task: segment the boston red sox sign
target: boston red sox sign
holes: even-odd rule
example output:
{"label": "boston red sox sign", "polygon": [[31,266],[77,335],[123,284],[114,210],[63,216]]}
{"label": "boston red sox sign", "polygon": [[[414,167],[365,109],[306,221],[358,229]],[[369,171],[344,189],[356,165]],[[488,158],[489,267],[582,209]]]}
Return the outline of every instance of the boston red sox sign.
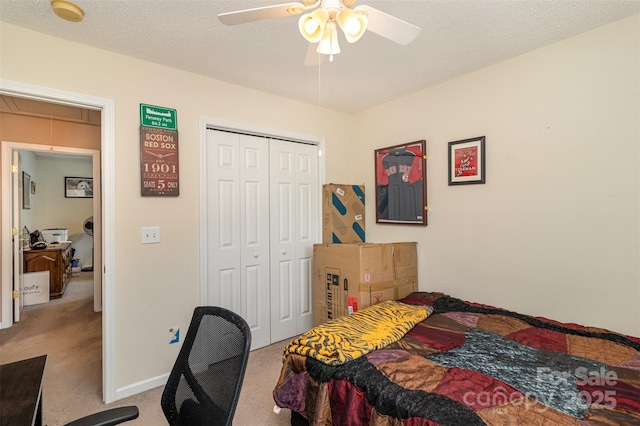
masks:
{"label": "boston red sox sign", "polygon": [[179,188],[178,133],[176,130],[170,130],[159,128],[140,126],[140,133],[141,167],[141,196],[179,196]]}

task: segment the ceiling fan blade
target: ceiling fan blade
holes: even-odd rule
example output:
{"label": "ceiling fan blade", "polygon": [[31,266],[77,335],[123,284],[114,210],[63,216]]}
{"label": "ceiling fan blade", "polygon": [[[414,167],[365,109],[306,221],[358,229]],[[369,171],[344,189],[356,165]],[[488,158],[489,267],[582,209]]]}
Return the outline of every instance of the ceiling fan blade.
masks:
{"label": "ceiling fan blade", "polygon": [[367,30],[371,31],[390,40],[402,45],[407,45],[417,37],[421,30],[421,28],[376,9],[366,5],[361,5],[352,10],[356,11],[360,10],[366,12],[368,19]]}
{"label": "ceiling fan blade", "polygon": [[321,64],[324,60],[325,55],[321,54],[317,52],[317,43],[309,43],[305,58],[304,65],[309,67],[313,66],[317,66]]}
{"label": "ceiling fan blade", "polygon": [[294,2],[277,5],[243,10],[219,14],[218,18],[223,24],[230,25],[234,25],[252,22],[262,20],[281,17],[298,14],[304,11],[308,7],[301,3]]}

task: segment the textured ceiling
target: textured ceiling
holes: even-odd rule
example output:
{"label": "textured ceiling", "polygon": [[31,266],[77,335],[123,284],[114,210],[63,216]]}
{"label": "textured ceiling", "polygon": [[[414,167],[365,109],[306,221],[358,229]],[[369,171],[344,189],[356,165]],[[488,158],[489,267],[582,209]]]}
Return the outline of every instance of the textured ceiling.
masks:
{"label": "textured ceiling", "polygon": [[0,21],[100,48],[339,111],[354,113],[555,42],[640,12],[640,0],[359,0],[356,5],[366,4],[423,28],[417,39],[407,46],[398,45],[373,33],[366,33],[357,43],[349,44],[340,37],[341,53],[330,63],[327,59],[318,66],[304,66],[308,45],[297,30],[297,17],[288,17],[234,26],[225,26],[216,19],[219,13],[284,3],[288,0],[75,0],[85,13],[84,21],[77,23],[65,22],[52,12],[49,0],[0,0]]}

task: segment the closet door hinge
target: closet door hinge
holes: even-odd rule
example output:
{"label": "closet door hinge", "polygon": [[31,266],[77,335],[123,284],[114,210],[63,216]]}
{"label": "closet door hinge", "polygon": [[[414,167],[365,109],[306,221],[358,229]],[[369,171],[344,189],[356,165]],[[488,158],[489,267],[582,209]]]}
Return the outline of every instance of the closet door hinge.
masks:
{"label": "closet door hinge", "polygon": [[18,165],[16,164],[12,164],[12,173],[17,173],[18,171]]}
{"label": "closet door hinge", "polygon": [[17,228],[13,227],[12,230],[12,234],[13,236],[17,236],[18,235],[18,231]]}
{"label": "closet door hinge", "polygon": [[12,298],[14,299],[18,299],[19,297],[19,291],[17,290],[13,290],[12,293]]}

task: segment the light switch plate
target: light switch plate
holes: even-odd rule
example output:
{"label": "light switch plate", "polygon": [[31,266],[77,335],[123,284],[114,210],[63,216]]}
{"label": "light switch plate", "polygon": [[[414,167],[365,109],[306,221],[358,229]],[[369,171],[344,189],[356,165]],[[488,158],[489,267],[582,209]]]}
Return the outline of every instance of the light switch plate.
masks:
{"label": "light switch plate", "polygon": [[147,244],[160,243],[160,227],[141,227],[141,244]]}

